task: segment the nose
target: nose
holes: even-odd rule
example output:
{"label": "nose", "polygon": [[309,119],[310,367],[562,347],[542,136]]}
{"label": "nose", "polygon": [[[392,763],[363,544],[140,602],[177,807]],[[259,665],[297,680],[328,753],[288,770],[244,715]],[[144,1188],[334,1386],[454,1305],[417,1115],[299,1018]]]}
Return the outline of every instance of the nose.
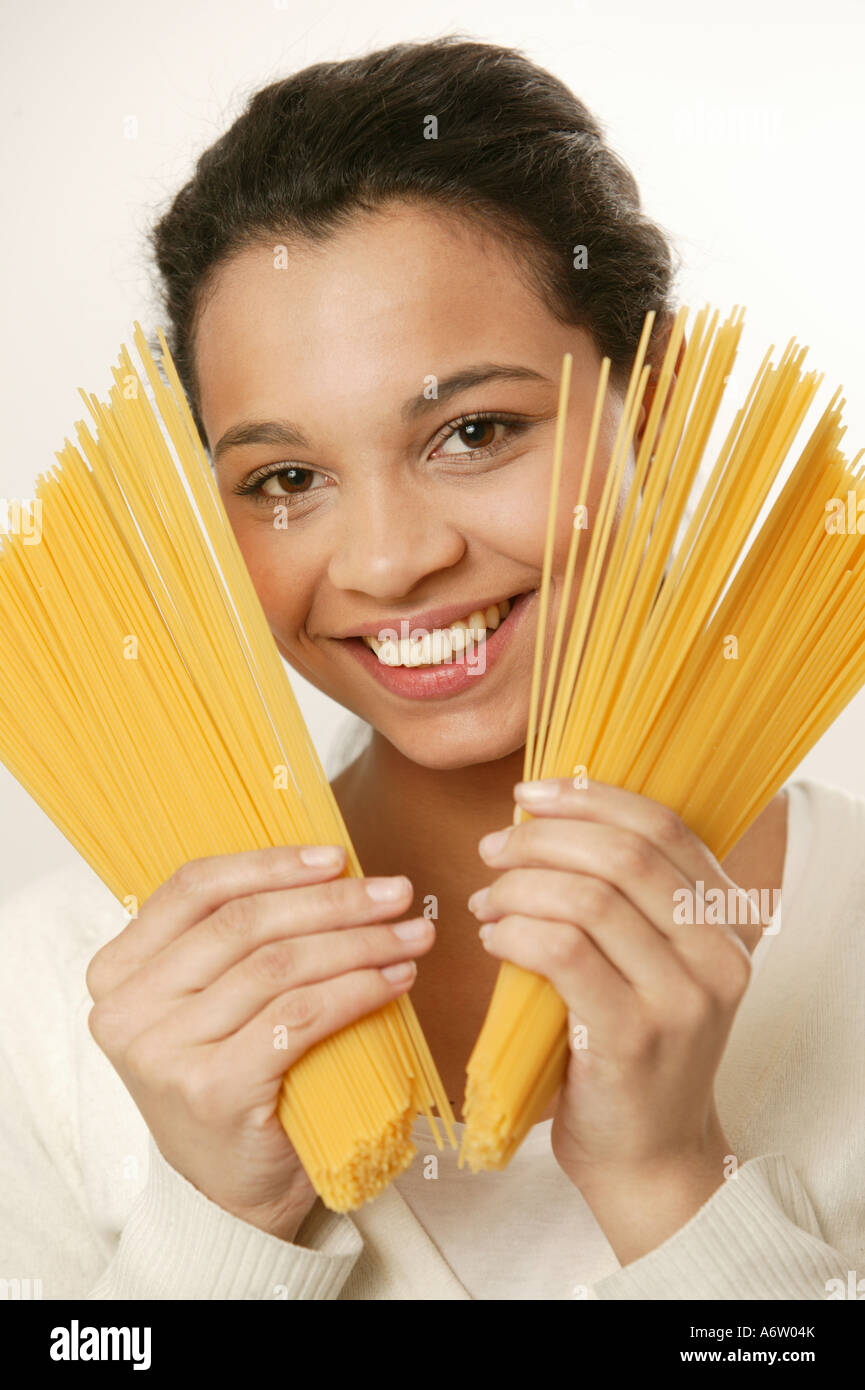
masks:
{"label": "nose", "polygon": [[407,478],[397,479],[389,472],[387,480],[371,476],[348,492],[340,507],[327,578],[337,589],[361,592],[382,601],[408,595],[425,577],[458,564],[466,549],[457,514],[447,516],[419,480]]}

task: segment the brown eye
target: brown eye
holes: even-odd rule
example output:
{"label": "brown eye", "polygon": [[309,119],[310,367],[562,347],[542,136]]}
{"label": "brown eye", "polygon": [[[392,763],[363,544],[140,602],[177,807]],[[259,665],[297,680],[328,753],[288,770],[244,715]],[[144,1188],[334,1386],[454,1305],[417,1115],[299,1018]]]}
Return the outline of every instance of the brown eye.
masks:
{"label": "brown eye", "polygon": [[494,422],[487,420],[468,422],[457,431],[457,436],[470,448],[484,448],[493,442],[495,437],[495,426]]}
{"label": "brown eye", "polygon": [[488,418],[470,420],[454,426],[452,432],[437,450],[437,454],[455,457],[478,450],[488,449],[502,442],[503,434],[511,427],[507,421]]}
{"label": "brown eye", "polygon": [[[301,493],[309,490],[315,470],[293,466],[271,475],[261,484],[262,491],[268,496],[280,496]],[[271,488],[270,484],[279,482],[279,488]]]}
{"label": "brown eye", "polygon": [[283,508],[296,507],[306,512],[305,501],[306,496],[330,487],[333,480],[317,469],[300,465],[278,463],[269,468],[257,470],[235,486],[233,490],[236,495],[249,498],[252,502],[273,509],[273,502],[279,502]]}

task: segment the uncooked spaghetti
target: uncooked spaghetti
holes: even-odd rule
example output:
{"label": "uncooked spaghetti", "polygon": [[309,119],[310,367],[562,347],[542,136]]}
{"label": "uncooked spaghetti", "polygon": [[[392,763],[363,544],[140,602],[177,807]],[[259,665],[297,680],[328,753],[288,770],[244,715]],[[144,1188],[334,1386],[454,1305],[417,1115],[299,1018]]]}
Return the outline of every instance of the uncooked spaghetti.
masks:
{"label": "uncooked spaghetti", "polygon": [[[118,898],[132,912],[186,860],[282,844],[341,843],[347,848],[347,875],[362,874],[343,819],[312,743],[219,495],[164,338],[159,334],[165,383],[136,324],[135,339],[154,403],[126,348],[122,349],[108,405],[82,394],[98,430],[78,423],[78,448],[67,440],[54,468],[37,482],[36,501],[42,509],[42,537],[36,545],[16,531],[3,535],[0,547],[0,603],[4,619],[4,654],[0,669],[0,754],[13,773]],[[349,1211],[378,1194],[414,1157],[410,1128],[419,1110],[428,1117],[440,1148],[434,1105],[453,1145],[453,1115],[411,1004],[405,995],[313,1047],[284,1077],[278,1115],[320,1197],[332,1210]]]}
{"label": "uncooked spaghetti", "polygon": [[[689,520],[687,508],[739,343],[744,315],[736,309],[723,324],[707,308],[698,313],[685,343],[687,308],[674,321],[636,456],[632,443],[651,370],[646,359],[655,317],[648,314],[631,373],[574,603],[571,596],[611,365],[602,364],[554,631],[546,631],[552,586],[553,522],[559,506],[570,361],[564,359],[523,778],[573,777],[578,786],[594,779],[638,792],[675,810],[721,861],[865,681],[865,540],[854,519],[865,514],[861,451],[850,463],[838,447],[843,434],[840,390],[832,397],[762,523],[756,525],[823,379],[802,369],[806,350],[791,341],[776,365],[770,349],[730,427]],[[461,1160],[474,1170],[504,1167],[561,1085],[568,1054],[565,1005],[547,980],[504,961],[468,1067]]]}

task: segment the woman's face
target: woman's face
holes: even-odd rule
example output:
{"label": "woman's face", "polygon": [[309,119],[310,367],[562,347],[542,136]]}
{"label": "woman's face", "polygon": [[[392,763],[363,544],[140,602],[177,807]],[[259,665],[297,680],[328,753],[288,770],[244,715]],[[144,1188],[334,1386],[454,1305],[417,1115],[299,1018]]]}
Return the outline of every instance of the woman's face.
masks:
{"label": "woman's face", "polygon": [[[287,661],[315,686],[374,726],[410,760],[444,770],[499,759],[525,743],[562,354],[575,356],[553,574],[563,574],[601,357],[586,331],[558,324],[516,270],[508,248],[438,209],[393,205],[362,215],[321,243],[269,244],[240,252],[218,272],[200,320],[195,347],[202,415],[222,498],[277,643]],[[607,398],[598,459],[608,455],[620,410],[618,397]],[[460,625],[482,612],[486,637],[460,650]],[[383,656],[409,665],[384,663],[359,634],[384,634]],[[604,471],[596,466],[593,499]]]}

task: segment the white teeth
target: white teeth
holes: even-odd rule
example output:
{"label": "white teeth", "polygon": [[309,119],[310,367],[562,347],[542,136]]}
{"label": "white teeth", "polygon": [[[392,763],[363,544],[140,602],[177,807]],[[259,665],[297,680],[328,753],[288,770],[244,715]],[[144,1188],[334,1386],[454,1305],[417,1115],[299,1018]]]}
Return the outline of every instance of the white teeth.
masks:
{"label": "white teeth", "polygon": [[383,665],[414,667],[421,665],[441,664],[450,660],[454,654],[463,654],[467,645],[471,648],[485,639],[488,631],[495,631],[510,611],[511,601],[506,599],[483,610],[473,610],[466,619],[458,619],[446,628],[438,628],[417,638],[389,639],[382,641],[372,635],[365,635],[362,639]]}
{"label": "white teeth", "polygon": [[467,623],[468,629],[473,632],[480,638],[481,633],[485,631],[486,625],[486,621],[485,612],[481,610],[474,610],[469,616]]}
{"label": "white teeth", "polygon": [[447,630],[435,629],[431,635],[430,640],[430,652],[429,661],[436,664],[450,660],[452,653],[452,646],[451,635]]}

